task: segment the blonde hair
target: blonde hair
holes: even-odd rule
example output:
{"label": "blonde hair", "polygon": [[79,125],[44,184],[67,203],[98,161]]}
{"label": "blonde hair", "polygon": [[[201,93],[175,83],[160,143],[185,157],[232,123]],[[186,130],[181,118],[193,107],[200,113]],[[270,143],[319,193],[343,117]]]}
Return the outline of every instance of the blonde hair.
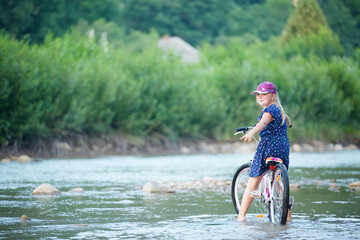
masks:
{"label": "blonde hair", "polygon": [[274,101],[276,106],[280,109],[282,118],[282,124],[280,125],[283,125],[285,121],[286,117],[285,111],[282,106],[280,101],[278,93],[275,96],[275,97]]}

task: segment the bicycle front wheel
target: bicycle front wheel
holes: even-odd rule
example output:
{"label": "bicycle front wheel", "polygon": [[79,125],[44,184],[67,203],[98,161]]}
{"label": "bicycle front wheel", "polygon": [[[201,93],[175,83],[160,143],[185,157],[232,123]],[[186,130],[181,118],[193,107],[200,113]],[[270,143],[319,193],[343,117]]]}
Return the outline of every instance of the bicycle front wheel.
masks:
{"label": "bicycle front wheel", "polygon": [[[238,168],[234,175],[232,182],[231,191],[233,204],[236,212],[238,215],[240,208],[242,199],[249,180],[250,167],[250,163],[245,163]],[[261,217],[267,214],[267,208],[265,204],[262,204],[261,200],[254,200],[248,209],[247,213],[252,214],[256,214],[256,216]]]}
{"label": "bicycle front wheel", "polygon": [[278,224],[285,225],[286,223],[288,213],[289,203],[289,182],[288,173],[286,167],[282,164],[277,164],[274,173],[274,177],[272,183],[272,197],[269,208],[269,217],[271,222]]}
{"label": "bicycle front wheel", "polygon": [[250,163],[245,163],[238,168],[234,175],[232,182],[231,191],[233,204],[236,212],[238,214],[240,209],[240,205],[244,194],[244,192],[247,186],[249,178],[250,167]]}

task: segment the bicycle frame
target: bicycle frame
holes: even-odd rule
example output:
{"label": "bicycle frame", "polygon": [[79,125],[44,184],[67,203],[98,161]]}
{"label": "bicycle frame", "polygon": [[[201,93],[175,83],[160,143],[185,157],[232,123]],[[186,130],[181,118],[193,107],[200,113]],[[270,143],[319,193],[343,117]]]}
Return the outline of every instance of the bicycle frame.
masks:
{"label": "bicycle frame", "polygon": [[[262,204],[270,204],[274,197],[273,190],[274,170],[267,170],[262,177],[261,181],[257,189],[259,190],[256,190],[260,193],[260,197],[254,197],[253,201],[257,201],[261,203]],[[267,206],[261,206],[255,205],[255,207],[259,210],[261,214],[256,217],[263,217]],[[257,202],[253,203],[256,204],[256,203]]]}

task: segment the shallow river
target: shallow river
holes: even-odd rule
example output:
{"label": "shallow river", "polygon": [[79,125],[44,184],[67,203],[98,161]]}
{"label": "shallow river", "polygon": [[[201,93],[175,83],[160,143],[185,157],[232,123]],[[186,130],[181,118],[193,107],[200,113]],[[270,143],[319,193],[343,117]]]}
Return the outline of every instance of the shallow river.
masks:
{"label": "shallow river", "polygon": [[[185,156],[131,157],[118,156],[93,159],[49,159],[25,164],[13,163],[0,165],[0,239],[337,239],[360,239],[360,193],[348,189],[348,183],[360,181],[360,151],[345,151],[326,153],[291,153],[290,173],[290,182],[300,184],[301,188],[292,191],[291,195],[295,197],[295,207],[293,211],[293,222],[283,226],[271,225],[267,219],[249,215],[246,223],[237,222],[235,212],[232,205],[230,192],[210,191],[182,191],[171,194],[151,194],[140,190],[144,184],[151,181],[189,181],[206,177],[229,180],[239,165],[248,161],[253,154],[189,155]],[[32,191],[41,183],[50,183],[63,192],[58,196],[31,196]],[[85,192],[81,194],[67,192],[76,187],[84,188]],[[329,184],[335,182],[341,191],[329,190]],[[32,221],[24,222],[19,221],[22,215],[28,215]]]}

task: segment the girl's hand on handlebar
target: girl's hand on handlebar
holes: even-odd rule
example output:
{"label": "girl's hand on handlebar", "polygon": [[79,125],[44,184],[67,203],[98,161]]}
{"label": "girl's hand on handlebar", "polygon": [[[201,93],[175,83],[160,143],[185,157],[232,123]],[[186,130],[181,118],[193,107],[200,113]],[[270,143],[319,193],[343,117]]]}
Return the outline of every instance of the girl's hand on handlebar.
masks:
{"label": "girl's hand on handlebar", "polygon": [[244,139],[245,144],[246,142],[250,143],[253,137],[253,136],[250,132],[246,134],[239,139],[242,140]]}

